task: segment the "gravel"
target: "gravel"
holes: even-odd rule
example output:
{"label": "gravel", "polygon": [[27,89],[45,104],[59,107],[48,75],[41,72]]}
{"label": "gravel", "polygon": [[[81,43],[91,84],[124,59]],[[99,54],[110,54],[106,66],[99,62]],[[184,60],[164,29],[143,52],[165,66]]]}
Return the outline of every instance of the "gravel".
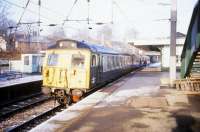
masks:
{"label": "gravel", "polygon": [[0,132],[1,132],[7,129],[18,125],[39,115],[40,114],[53,108],[56,106],[60,105],[53,100],[48,100],[50,101],[46,101],[36,106],[34,106],[23,111],[17,113],[1,121],[0,122]]}

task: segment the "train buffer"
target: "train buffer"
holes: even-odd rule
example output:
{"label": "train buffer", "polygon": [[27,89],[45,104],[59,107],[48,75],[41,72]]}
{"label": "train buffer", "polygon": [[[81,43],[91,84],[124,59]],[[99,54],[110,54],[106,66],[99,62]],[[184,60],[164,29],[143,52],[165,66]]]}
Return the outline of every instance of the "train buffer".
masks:
{"label": "train buffer", "polygon": [[69,107],[65,110],[59,113],[53,117],[32,129],[31,132],[39,132],[69,131],[107,131],[105,132],[122,131],[124,132],[129,131],[143,131],[150,132],[159,131],[162,129],[163,132],[174,131],[191,131],[198,132],[200,127],[200,123],[199,119],[200,111],[199,103],[200,99],[200,94],[188,94],[187,92],[169,88],[164,88],[160,89],[160,79],[164,77],[168,77],[168,73],[164,72],[152,72],[140,71],[135,73],[133,72],[127,75],[107,86],[93,93],[85,98],[79,102]]}

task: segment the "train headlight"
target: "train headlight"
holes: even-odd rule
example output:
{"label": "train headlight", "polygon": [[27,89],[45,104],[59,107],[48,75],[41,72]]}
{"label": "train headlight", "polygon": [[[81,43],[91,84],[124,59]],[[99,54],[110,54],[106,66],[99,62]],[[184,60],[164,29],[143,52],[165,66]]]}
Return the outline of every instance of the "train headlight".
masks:
{"label": "train headlight", "polygon": [[55,89],[53,88],[51,88],[51,92],[54,93]]}

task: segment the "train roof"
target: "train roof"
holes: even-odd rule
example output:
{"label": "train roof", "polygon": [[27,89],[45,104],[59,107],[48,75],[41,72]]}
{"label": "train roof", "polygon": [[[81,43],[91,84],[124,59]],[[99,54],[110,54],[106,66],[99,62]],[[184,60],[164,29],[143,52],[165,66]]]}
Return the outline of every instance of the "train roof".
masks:
{"label": "train roof", "polygon": [[89,45],[90,50],[93,52],[105,53],[109,53],[118,54],[121,52],[118,52],[110,48],[104,47],[105,46],[93,45]]}
{"label": "train roof", "polygon": [[[80,41],[68,39],[64,39],[62,40],[58,40],[56,44],[48,48],[49,49],[58,49],[67,48],[83,48],[88,49],[93,52],[98,53],[104,53],[119,54],[124,54],[122,53],[114,50],[114,49],[102,46],[100,46],[96,44],[94,44],[88,43],[84,41]],[[76,44],[76,46],[74,47],[74,45],[72,46],[70,46],[70,43],[62,43],[62,47],[60,44],[62,42],[68,42],[66,41],[71,42],[77,43]]]}

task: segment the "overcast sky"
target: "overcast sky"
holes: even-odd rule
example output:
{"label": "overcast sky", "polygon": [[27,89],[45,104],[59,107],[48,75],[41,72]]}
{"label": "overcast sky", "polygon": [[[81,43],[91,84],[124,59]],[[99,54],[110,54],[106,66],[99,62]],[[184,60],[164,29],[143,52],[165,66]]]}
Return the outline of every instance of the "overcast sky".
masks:
{"label": "overcast sky", "polygon": [[[123,39],[124,35],[127,30],[132,28],[138,31],[138,39],[151,39],[156,38],[165,37],[169,36],[170,28],[170,22],[166,19],[170,19],[170,5],[163,6],[157,3],[166,3],[170,4],[171,0],[114,0],[114,5],[112,0],[90,0],[90,6],[89,15],[92,23],[97,22],[102,22],[109,23],[113,20],[114,23],[115,24],[109,24],[114,30],[114,34],[116,39]],[[75,0],[41,0],[41,17],[42,25],[52,24],[50,23],[62,24],[64,20],[69,12]],[[178,19],[177,24],[177,31],[184,33],[187,33],[188,26],[194,6],[197,0],[177,0]],[[88,5],[87,0],[78,0],[71,13],[68,19],[87,19],[88,9]],[[38,21],[38,8],[37,4],[38,0],[31,0],[31,1],[22,19],[22,22],[33,21]],[[80,29],[88,27],[87,22],[66,22],[65,27],[67,34],[72,34],[78,32]],[[10,10],[12,18],[17,21],[24,10],[15,6],[10,6]],[[6,0],[21,6],[24,7],[27,1],[28,0]],[[93,27],[90,34],[95,34],[99,27],[101,26],[92,24],[89,26]],[[40,27],[44,29],[43,34],[47,33],[47,27]],[[112,8],[113,10],[113,19],[112,18]]]}

